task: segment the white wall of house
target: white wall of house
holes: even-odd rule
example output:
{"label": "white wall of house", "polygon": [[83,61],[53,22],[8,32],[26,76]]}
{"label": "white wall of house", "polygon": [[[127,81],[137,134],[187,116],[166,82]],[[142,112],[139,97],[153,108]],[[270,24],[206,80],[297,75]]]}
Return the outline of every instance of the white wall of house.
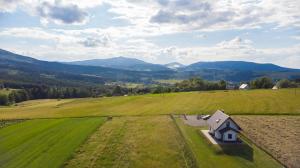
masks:
{"label": "white wall of house", "polygon": [[222,137],[221,133],[219,131],[215,131],[215,135],[214,133],[216,139],[221,139]]}
{"label": "white wall of house", "polygon": [[[223,134],[223,140],[226,141],[236,141],[237,139],[237,133],[234,131],[230,130],[226,132]],[[231,139],[230,136],[229,135],[231,135]]]}

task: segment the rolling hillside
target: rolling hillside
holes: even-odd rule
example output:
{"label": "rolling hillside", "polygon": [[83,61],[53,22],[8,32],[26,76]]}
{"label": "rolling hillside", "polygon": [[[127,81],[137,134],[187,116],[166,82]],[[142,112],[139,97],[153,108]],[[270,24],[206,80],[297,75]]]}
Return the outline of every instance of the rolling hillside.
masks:
{"label": "rolling hillside", "polygon": [[54,85],[67,85],[67,86],[80,84],[87,85],[104,84],[105,81],[116,81],[139,82],[149,82],[154,78],[158,79],[165,78],[172,76],[173,71],[158,71],[149,73],[142,71],[133,71],[117,69],[103,67],[89,66],[71,65],[54,62],[43,61],[20,55],[9,52],[4,50],[0,50],[0,80],[16,81],[20,82],[29,83],[39,84]]}

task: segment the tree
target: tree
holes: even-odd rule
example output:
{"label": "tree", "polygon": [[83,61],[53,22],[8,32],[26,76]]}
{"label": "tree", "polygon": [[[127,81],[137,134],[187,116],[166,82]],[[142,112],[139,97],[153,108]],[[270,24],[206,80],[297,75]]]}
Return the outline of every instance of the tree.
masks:
{"label": "tree", "polygon": [[122,90],[120,86],[116,86],[113,90],[112,95],[117,96],[119,96],[123,94]]}
{"label": "tree", "polygon": [[219,80],[218,86],[220,90],[225,90],[226,88],[226,81],[225,80],[221,80],[220,82]]}
{"label": "tree", "polygon": [[2,83],[0,83],[0,90],[3,89],[4,89],[4,84]]}
{"label": "tree", "polygon": [[286,79],[283,79],[281,80],[277,83],[278,87],[283,88],[292,88],[297,87],[297,84],[296,83]]}
{"label": "tree", "polygon": [[7,95],[3,94],[0,94],[0,105],[8,105],[9,104],[9,100]]}
{"label": "tree", "polygon": [[258,89],[262,89],[262,88],[266,89],[268,88],[272,88],[274,84],[273,83],[271,78],[265,77],[261,77],[263,78],[259,78],[250,82],[250,84],[251,88]]}

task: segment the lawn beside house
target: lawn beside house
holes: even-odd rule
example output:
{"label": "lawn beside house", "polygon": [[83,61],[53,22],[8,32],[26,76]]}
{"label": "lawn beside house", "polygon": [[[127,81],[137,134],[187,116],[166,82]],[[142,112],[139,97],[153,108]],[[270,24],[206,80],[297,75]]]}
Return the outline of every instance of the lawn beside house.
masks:
{"label": "lawn beside house", "polygon": [[[228,167],[229,168],[237,168],[250,167],[270,168],[283,167],[270,156],[263,151],[258,148],[254,145],[247,142],[242,145],[224,145],[220,146],[212,145],[200,131],[201,128],[197,127],[192,127],[184,124],[181,118],[175,118],[175,121],[178,127],[185,139],[187,143],[190,147],[197,160],[199,167],[212,168],[220,167],[224,168]],[[207,129],[206,127],[201,129]]]}

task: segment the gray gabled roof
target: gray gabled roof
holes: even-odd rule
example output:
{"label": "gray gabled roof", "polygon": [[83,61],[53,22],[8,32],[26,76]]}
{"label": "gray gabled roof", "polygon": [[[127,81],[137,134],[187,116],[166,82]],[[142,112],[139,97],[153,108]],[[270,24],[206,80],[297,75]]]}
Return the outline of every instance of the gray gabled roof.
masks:
{"label": "gray gabled roof", "polygon": [[220,110],[217,110],[207,121],[209,126],[214,130],[215,130],[221,126],[229,117],[228,115],[224,113]]}
{"label": "gray gabled roof", "polygon": [[231,119],[230,116],[229,116],[222,111],[221,110],[217,110],[207,121],[208,125],[214,130],[217,130],[225,121],[229,119],[235,123],[239,130],[241,130],[241,129],[234,120]]}

